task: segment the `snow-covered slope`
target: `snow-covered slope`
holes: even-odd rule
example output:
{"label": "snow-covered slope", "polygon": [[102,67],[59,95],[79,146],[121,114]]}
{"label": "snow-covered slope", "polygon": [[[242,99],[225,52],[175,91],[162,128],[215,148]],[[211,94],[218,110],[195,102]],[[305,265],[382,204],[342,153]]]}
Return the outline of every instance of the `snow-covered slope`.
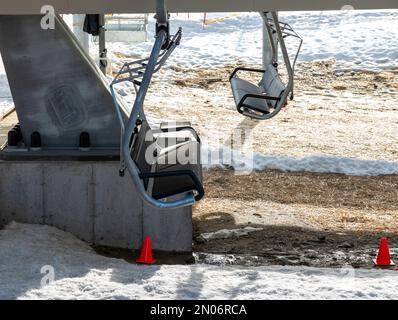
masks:
{"label": "snow-covered slope", "polygon": [[[398,28],[393,27],[398,21],[398,10],[380,11],[365,11],[345,10],[347,11],[313,12],[285,12],[280,14],[280,20],[291,24],[296,31],[304,38],[303,48],[299,61],[310,61],[318,59],[336,58],[339,68],[350,69],[389,69],[398,67]],[[238,15],[225,14],[209,14],[209,18],[230,17],[203,27],[203,14],[182,14],[172,16],[172,28],[183,27],[183,38],[180,48],[173,54],[172,61],[185,67],[204,67],[208,68],[222,66],[229,63],[233,63],[237,60],[253,64],[261,64],[262,32],[262,20],[258,13],[242,13]],[[109,46],[111,52],[121,52],[129,56],[140,56],[148,54],[152,40],[147,43],[129,45],[117,43]],[[153,38],[154,24],[153,18],[149,24],[149,40]],[[294,48],[297,43],[293,40],[288,43],[294,53]]]}
{"label": "snow-covered slope", "polygon": [[[302,267],[269,267],[247,268],[232,266],[189,265],[151,266],[132,265],[120,260],[106,258],[98,255],[86,244],[78,240],[69,234],[48,226],[28,225],[13,223],[0,232],[0,299],[177,299],[332,299],[398,299],[398,273],[393,271],[341,269],[321,269]],[[51,285],[41,287],[41,281],[43,276],[40,272],[44,265],[54,266],[55,280]]]}

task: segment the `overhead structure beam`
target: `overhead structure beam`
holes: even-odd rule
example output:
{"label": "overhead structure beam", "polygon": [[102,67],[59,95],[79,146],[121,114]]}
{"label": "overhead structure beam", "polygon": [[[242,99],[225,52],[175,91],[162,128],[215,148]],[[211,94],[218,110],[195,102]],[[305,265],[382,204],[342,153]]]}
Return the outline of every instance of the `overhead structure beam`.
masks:
{"label": "overhead structure beam", "polygon": [[[299,0],[222,0],[168,0],[168,10],[171,12],[235,12],[254,11],[258,12],[265,11],[306,11],[329,10],[339,10],[343,7],[349,5],[356,9],[391,9],[398,8],[398,0],[392,0]],[[156,11],[156,1],[128,0],[22,0],[0,1],[0,14],[39,14],[42,6],[47,5],[52,5],[58,14],[109,13],[152,13]]]}

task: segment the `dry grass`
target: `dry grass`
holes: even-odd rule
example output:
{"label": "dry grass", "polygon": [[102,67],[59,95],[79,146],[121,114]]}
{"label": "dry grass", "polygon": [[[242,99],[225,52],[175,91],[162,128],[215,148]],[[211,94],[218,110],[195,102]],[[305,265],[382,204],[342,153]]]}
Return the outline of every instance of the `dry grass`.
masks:
{"label": "dry grass", "polygon": [[194,216],[197,226],[200,230],[213,229],[215,220],[221,222],[215,227],[220,228],[234,227],[251,224],[274,226],[292,226],[322,231],[326,230],[336,232],[365,232],[375,234],[382,232],[398,233],[398,176],[362,177],[357,177],[333,174],[299,173],[288,173],[276,171],[255,172],[247,176],[237,176],[231,171],[212,170],[205,173],[205,186],[208,197],[194,209]]}
{"label": "dry grass", "polygon": [[239,199],[247,201],[258,200],[263,200],[285,204],[306,204],[319,207],[371,209],[376,210],[398,210],[398,176],[361,177],[336,174],[300,173],[273,171],[254,172],[246,176],[236,176],[233,171],[211,170],[205,174],[205,183],[208,198],[224,198]]}

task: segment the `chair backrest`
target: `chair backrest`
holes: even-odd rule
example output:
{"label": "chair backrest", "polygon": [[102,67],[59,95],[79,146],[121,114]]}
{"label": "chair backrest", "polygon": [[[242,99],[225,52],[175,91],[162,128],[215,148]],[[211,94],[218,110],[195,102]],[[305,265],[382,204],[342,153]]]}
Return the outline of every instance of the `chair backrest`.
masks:
{"label": "chair backrest", "polygon": [[[133,143],[133,147],[131,156],[135,162],[141,173],[151,172],[152,164],[147,161],[146,155],[147,150],[150,145],[154,142],[154,138],[150,127],[147,121],[143,121],[141,125],[138,127],[139,131],[134,138]],[[146,186],[148,181],[144,181]]]}
{"label": "chair backrest", "polygon": [[[286,88],[280,77],[276,67],[275,67],[271,64],[266,67],[265,72],[260,84],[266,94],[273,97],[277,97],[281,98]],[[270,100],[269,99],[269,104],[271,104],[274,108],[280,103],[286,103],[282,101]]]}

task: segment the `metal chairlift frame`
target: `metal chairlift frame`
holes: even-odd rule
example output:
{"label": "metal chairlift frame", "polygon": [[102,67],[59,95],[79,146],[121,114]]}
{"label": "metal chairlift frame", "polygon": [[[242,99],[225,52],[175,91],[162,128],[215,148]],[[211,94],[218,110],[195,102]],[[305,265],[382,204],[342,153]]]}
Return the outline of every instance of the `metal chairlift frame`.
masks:
{"label": "metal chairlift frame", "polygon": [[[278,45],[274,40],[274,34],[278,32],[275,27],[274,19],[268,16],[268,12],[262,12],[261,15],[267,30],[270,41],[272,51],[273,61],[276,62],[278,61],[277,51]],[[288,37],[293,37],[299,40],[299,45],[292,64],[293,73],[294,72],[298,57],[302,47],[303,42],[303,38],[292,28],[290,24],[283,22],[278,20],[283,37],[285,39]]]}
{"label": "metal chairlift frame", "polygon": [[[282,95],[278,99],[279,102],[277,106],[272,112],[260,114],[247,110],[240,112],[244,115],[254,119],[263,120],[271,119],[277,115],[285,105],[290,93],[290,99],[293,99],[294,87],[294,71],[298,56],[302,46],[303,40],[293,29],[289,24],[279,22],[277,12],[263,12],[261,14],[263,18],[264,24],[267,30],[272,52],[272,63],[275,68],[278,66],[278,44],[280,47],[284,62],[288,75],[288,81],[285,89]],[[286,44],[284,39],[289,36],[292,36],[300,40],[299,46],[292,65],[286,45]],[[243,70],[265,73],[266,70],[243,68],[237,68],[231,76],[231,79],[236,73],[236,71]],[[257,98],[275,100],[273,97],[267,97],[267,95],[261,95]],[[247,97],[253,96],[255,99],[258,96],[249,94],[248,93]],[[274,38],[275,33],[277,37],[276,42]]]}
{"label": "metal chairlift frame", "polygon": [[[148,204],[161,209],[167,209],[178,208],[192,205],[196,202],[194,194],[188,193],[179,199],[170,201],[157,200],[152,197],[146,192],[142,179],[142,174],[131,156],[131,141],[136,132],[137,122],[143,114],[143,105],[153,74],[161,68],[179,43],[181,38],[181,28],[174,37],[170,39],[169,30],[169,15],[166,8],[165,0],[156,0],[156,35],[155,40],[150,57],[148,58],[125,64],[110,85],[111,91],[121,126],[122,131],[121,138],[121,173],[127,169],[142,199]],[[129,118],[125,124],[121,109],[114,87],[115,85],[126,81],[133,82],[137,91],[136,98]]]}
{"label": "metal chairlift frame", "polygon": [[[140,59],[132,62],[124,63],[122,67],[117,74],[110,86],[110,88],[114,104],[116,107],[118,118],[121,125],[121,146],[125,129],[123,114],[120,107],[120,102],[115,91],[114,86],[120,83],[127,82],[132,82],[137,95],[142,84],[142,80],[150,58],[149,56],[148,58]],[[154,73],[158,72],[165,63],[174,50],[180,43],[182,35],[182,30],[180,27],[178,31],[169,41],[167,47],[160,52],[156,61],[155,68],[153,72]],[[121,175],[123,175],[126,168],[124,164],[124,157],[121,151],[121,165],[119,170]],[[139,115],[141,119],[145,119],[145,114],[141,111]]]}
{"label": "metal chairlift frame", "polygon": [[[137,189],[142,199],[149,204],[161,209],[185,207],[195,204],[195,194],[188,193],[178,200],[167,201],[157,200],[150,196],[146,191],[142,180],[143,175],[131,156],[132,150],[132,146],[131,142],[137,130],[137,124],[141,118],[145,117],[143,110],[143,105],[153,74],[159,71],[173,51],[179,45],[182,34],[181,27],[174,36],[170,38],[169,27],[169,15],[166,8],[165,0],[156,0],[156,35],[155,40],[150,57],[129,63],[125,63],[110,86],[111,91],[121,128],[121,160],[120,173],[123,174],[126,168],[128,170]],[[290,26],[286,24],[280,25],[278,19],[276,12],[271,12],[272,21],[265,21],[270,36],[276,31],[288,73],[289,80],[286,89],[283,93],[281,100],[286,101],[289,94],[293,89],[293,80],[294,74],[285,43],[283,38],[289,35],[297,35]],[[132,82],[136,91],[136,98],[130,116],[126,122],[120,105],[114,86],[123,82]],[[281,103],[272,113],[260,117],[263,119],[271,118],[277,114],[282,107]],[[269,37],[272,44],[274,59],[276,58],[277,52],[275,43],[273,37]]]}

